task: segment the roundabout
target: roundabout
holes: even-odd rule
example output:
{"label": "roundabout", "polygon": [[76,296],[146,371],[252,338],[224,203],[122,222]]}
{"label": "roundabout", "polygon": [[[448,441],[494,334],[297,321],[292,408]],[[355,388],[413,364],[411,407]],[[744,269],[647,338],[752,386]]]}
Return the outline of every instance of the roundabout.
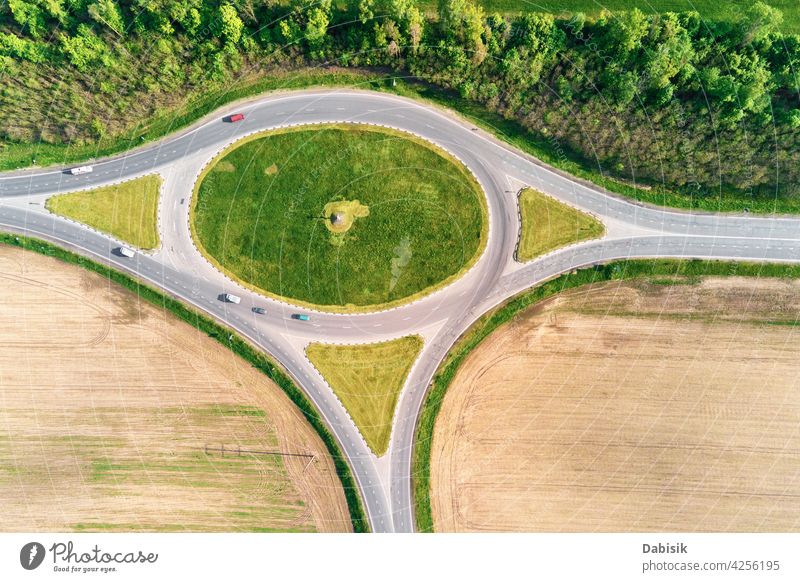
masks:
{"label": "roundabout", "polygon": [[[421,404],[434,375],[456,341],[480,317],[518,293],[572,270],[622,258],[707,258],[733,260],[800,262],[800,220],[793,218],[697,214],[643,206],[608,194],[598,187],[559,173],[472,127],[469,122],[423,103],[373,92],[325,90],[270,95],[218,111],[182,133],[120,156],[94,162],[94,172],[83,176],[66,175],[59,169],[28,171],[0,176],[0,225],[5,230],[50,241],[126,273],[207,314],[273,358],[315,406],[340,447],[373,531],[414,531],[412,450]],[[194,245],[188,221],[193,188],[204,168],[226,148],[255,133],[300,125],[362,123],[396,128],[442,148],[464,162],[486,193],[489,235],[479,261],[449,285],[395,309],[358,313],[315,313],[309,322],[291,319],[294,306],[243,286],[214,267]],[[378,458],[370,449],[333,390],[308,360],[304,349],[313,342],[354,344],[382,342],[417,334],[425,343],[398,397],[387,453]],[[121,241],[48,212],[42,203],[52,195],[117,183],[156,172],[163,178],[159,208],[160,247],[155,253],[137,253],[133,259],[114,255]],[[512,258],[519,231],[517,192],[526,185],[597,217],[605,225],[605,237],[554,250],[523,265]],[[340,201],[368,206],[370,215],[356,217],[344,236],[352,236],[377,216],[376,204],[360,194],[343,194]],[[320,236],[332,235],[323,222],[327,198],[316,211]],[[239,125],[224,124],[222,117],[242,110],[246,117]],[[241,296],[241,304],[222,303],[218,297],[226,292]],[[264,167],[263,178],[281,175],[277,164]],[[400,240],[391,243],[399,247],[398,267],[404,254]],[[258,316],[251,309],[263,306],[266,313]]]}
{"label": "roundabout", "polygon": [[356,124],[301,126],[250,135],[226,148],[203,170],[193,192],[190,220],[193,239],[201,253],[215,266],[236,282],[270,297],[322,311],[339,312],[373,311],[393,307],[419,298],[455,280],[476,262],[486,245],[488,234],[487,209],[484,192],[464,165],[442,149],[412,135],[395,130]]}

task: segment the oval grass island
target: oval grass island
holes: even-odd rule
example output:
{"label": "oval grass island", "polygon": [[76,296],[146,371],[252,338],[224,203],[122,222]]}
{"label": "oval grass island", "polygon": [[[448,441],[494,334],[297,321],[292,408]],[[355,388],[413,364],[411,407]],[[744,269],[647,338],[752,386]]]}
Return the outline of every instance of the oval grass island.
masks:
{"label": "oval grass island", "polygon": [[190,221],[193,238],[199,249],[218,269],[250,289],[297,305],[335,312],[363,312],[384,309],[417,299],[452,282],[472,266],[484,251],[488,235],[487,204],[481,187],[463,164],[436,146],[405,132],[356,124],[333,124],[286,128],[258,133],[236,142],[215,157],[198,178],[193,195]]}

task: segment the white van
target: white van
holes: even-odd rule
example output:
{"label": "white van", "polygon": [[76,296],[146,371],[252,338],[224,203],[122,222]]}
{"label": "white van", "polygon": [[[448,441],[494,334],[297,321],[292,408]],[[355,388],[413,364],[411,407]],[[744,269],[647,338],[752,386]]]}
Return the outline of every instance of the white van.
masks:
{"label": "white van", "polygon": [[135,255],[135,251],[127,247],[123,246],[118,248],[118,250],[119,254],[125,257],[129,258],[133,258]]}
{"label": "white van", "polygon": [[241,298],[238,296],[228,293],[227,293],[223,296],[225,301],[231,303],[235,304],[239,304],[241,302]]}
{"label": "white van", "polygon": [[91,173],[93,170],[93,166],[82,166],[78,167],[72,168],[68,171],[73,175],[78,175]]}

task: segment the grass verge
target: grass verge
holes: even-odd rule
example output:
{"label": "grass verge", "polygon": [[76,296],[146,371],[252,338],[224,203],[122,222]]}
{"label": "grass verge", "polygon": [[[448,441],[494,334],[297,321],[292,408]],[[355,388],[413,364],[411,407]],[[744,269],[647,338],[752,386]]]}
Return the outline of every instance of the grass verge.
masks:
{"label": "grass verge", "polygon": [[517,253],[517,259],[522,262],[529,261],[552,250],[581,241],[601,237],[605,231],[603,224],[592,216],[563,203],[532,188],[526,188],[519,194],[519,201],[521,221],[521,230]]}
{"label": "grass verge", "polygon": [[[406,303],[447,285],[468,270],[480,258],[488,238],[488,211],[484,192],[465,166],[444,151],[408,133],[354,124],[332,124],[312,127],[301,126],[258,133],[229,146],[206,167],[196,183],[192,199],[190,224],[195,242],[203,254],[226,275],[258,292],[303,306],[338,312],[359,312],[379,310]],[[363,211],[346,232],[335,233],[325,225],[332,204],[356,200]]]}
{"label": "grass verge", "polygon": [[162,181],[159,175],[148,175],[118,184],[54,196],[46,200],[46,208],[56,214],[81,222],[141,249],[149,250],[157,248],[160,243],[157,223],[159,194]]}
{"label": "grass verge", "polygon": [[653,278],[660,283],[687,278],[694,279],[706,276],[735,276],[800,278],[800,265],[767,264],[693,260],[624,260],[594,267],[577,270],[546,282],[509,300],[501,306],[481,317],[455,344],[435,374],[422,406],[416,429],[412,458],[412,491],[414,499],[416,526],[420,532],[433,532],[434,528],[430,500],[430,459],[434,425],[447,390],[459,369],[472,350],[496,329],[530,306],[565,290],[600,282],[640,278]]}
{"label": "grass verge", "polygon": [[235,332],[190,308],[178,300],[142,283],[134,278],[106,266],[42,240],[0,232],[0,243],[32,251],[76,265],[98,274],[133,292],[139,297],[160,308],[168,310],[176,317],[208,335],[255,367],[278,385],[299,409],[323,441],[332,457],[345,494],[354,531],[365,532],[369,530],[369,524],[361,503],[360,495],[351,471],[333,435],[326,426],[310,400],[272,360]]}
{"label": "grass verge", "polygon": [[409,372],[422,348],[423,340],[418,336],[409,336],[375,344],[341,345],[313,343],[307,347],[307,357],[327,381],[350,414],[373,452],[379,457],[386,453],[390,439],[393,417],[396,404]]}

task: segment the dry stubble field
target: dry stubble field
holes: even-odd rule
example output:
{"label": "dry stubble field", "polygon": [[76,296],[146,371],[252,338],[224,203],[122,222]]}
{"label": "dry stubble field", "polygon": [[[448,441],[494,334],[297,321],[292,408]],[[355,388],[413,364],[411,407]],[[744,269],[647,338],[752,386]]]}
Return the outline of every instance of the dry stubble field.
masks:
{"label": "dry stubble field", "polygon": [[[5,292],[0,307],[0,508],[0,531],[349,531],[351,527],[344,494],[324,445],[283,392],[263,375],[210,338],[93,273],[35,254],[0,246],[0,281]],[[205,447],[308,454],[314,459],[205,451]]]}
{"label": "dry stubble field", "polygon": [[640,282],[608,283],[563,294],[532,308],[490,336],[469,356],[447,393],[435,427],[431,466],[433,518],[438,531],[800,531],[800,327],[800,281],[716,278],[693,285],[670,286]]}

